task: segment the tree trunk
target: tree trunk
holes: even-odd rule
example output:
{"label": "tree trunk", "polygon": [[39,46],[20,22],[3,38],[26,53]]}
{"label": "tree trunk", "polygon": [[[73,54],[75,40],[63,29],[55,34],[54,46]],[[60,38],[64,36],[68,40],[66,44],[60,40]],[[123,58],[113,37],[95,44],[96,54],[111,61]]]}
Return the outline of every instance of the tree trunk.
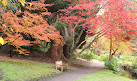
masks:
{"label": "tree trunk", "polygon": [[111,61],[113,56],[112,53],[112,35],[110,35],[110,50],[109,61]]}
{"label": "tree trunk", "polygon": [[58,60],[62,60],[63,50],[62,51],[62,46],[60,45],[55,45],[55,43],[53,42],[51,42],[51,47],[47,53],[47,55],[53,59],[53,60],[57,61]]}
{"label": "tree trunk", "polygon": [[71,53],[71,46],[66,44],[67,45],[64,45],[63,49],[63,53],[65,57],[66,58],[70,58],[72,54]]}
{"label": "tree trunk", "polygon": [[[75,46],[78,47],[79,45],[81,46],[79,47],[79,49],[82,49],[84,45],[86,44],[86,41],[85,41],[86,35],[88,34],[86,32],[85,30],[83,32],[79,40],[77,45]],[[84,43],[81,42],[85,41]],[[82,43],[82,44],[81,43]],[[81,45],[80,45],[81,44]]]}

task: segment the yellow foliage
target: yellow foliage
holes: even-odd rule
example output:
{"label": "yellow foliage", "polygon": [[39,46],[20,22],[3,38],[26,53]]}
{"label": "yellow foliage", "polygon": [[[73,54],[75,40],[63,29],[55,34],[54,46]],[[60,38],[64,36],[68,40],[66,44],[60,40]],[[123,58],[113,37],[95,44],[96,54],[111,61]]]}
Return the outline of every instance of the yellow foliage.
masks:
{"label": "yellow foliage", "polygon": [[[117,54],[121,53],[121,54],[125,56],[132,55],[132,50],[130,49],[131,45],[131,43],[129,41],[119,40],[112,39],[112,50],[114,50],[118,49],[116,53]],[[101,48],[104,50],[109,50],[110,48],[110,39],[106,38],[108,37],[103,37],[99,40],[100,42],[98,43],[101,43]],[[112,51],[112,53],[113,53],[113,52]]]}
{"label": "yellow foliage", "polygon": [[0,37],[0,42],[3,46],[4,45],[4,41],[2,37]]}
{"label": "yellow foliage", "polygon": [[32,6],[32,3],[29,3],[30,7]]}
{"label": "yellow foliage", "polygon": [[3,0],[2,3],[5,7],[6,6],[8,2],[6,1],[8,0]]}
{"label": "yellow foliage", "polygon": [[21,10],[19,8],[19,13],[21,13]]}
{"label": "yellow foliage", "polygon": [[21,50],[17,50],[19,51],[19,54],[23,54],[25,53]]}
{"label": "yellow foliage", "polygon": [[10,27],[11,32],[13,32],[13,29]]}
{"label": "yellow foliage", "polygon": [[5,23],[4,25],[3,23],[2,26],[5,30],[6,27]]}
{"label": "yellow foliage", "polygon": [[24,5],[25,7],[25,1],[24,0],[20,0],[20,1],[23,7]]}
{"label": "yellow foliage", "polygon": [[131,48],[130,50],[131,44],[130,43],[125,41],[121,41],[121,43],[120,41],[118,46],[115,46],[119,49],[118,52],[122,52],[122,55],[126,56],[131,55],[132,55],[132,53]]}

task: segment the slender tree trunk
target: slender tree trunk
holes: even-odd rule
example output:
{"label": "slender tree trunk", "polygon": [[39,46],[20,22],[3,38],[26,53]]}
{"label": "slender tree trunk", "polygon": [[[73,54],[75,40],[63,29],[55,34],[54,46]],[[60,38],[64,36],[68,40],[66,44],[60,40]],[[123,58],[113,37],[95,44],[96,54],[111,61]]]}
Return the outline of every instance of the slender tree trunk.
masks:
{"label": "slender tree trunk", "polygon": [[110,35],[110,50],[109,61],[111,61],[113,56],[112,53],[112,35]]}

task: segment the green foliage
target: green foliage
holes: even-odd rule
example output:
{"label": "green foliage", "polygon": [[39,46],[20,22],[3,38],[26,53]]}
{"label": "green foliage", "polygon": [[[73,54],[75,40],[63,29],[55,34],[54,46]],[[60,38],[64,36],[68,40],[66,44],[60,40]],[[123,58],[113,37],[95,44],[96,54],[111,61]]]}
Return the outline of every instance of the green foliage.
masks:
{"label": "green foliage", "polygon": [[53,75],[56,74],[60,73],[60,71],[55,70],[53,65],[41,63],[35,62],[18,61],[12,61],[0,60],[0,67],[2,70],[1,72],[0,70],[0,74],[2,71],[2,76],[1,74],[2,80],[0,81],[30,81],[28,80],[34,81],[34,80],[36,81],[42,78],[48,77]]}
{"label": "green foliage", "polygon": [[118,58],[118,57],[113,56],[113,57],[112,61],[109,61],[109,54],[107,54],[97,55],[90,51],[85,52],[87,51],[83,52],[80,56],[80,58],[89,60],[94,59],[96,59],[100,61],[104,61],[105,62],[105,66],[109,69],[114,71],[120,74],[121,75],[126,76],[130,76],[130,75],[128,71],[125,71],[123,67],[125,67],[129,70],[133,72],[131,73],[137,73],[137,57],[135,56],[122,56]]}
{"label": "green foliage", "polygon": [[82,66],[84,66],[84,64],[76,62],[71,62],[71,64]]}
{"label": "green foliage", "polygon": [[108,54],[103,54],[97,57],[99,58],[96,58],[100,61],[104,61],[108,60],[109,56]]}
{"label": "green foliage", "polygon": [[137,69],[132,69],[132,72],[137,74]]}
{"label": "green foliage", "polygon": [[136,58],[133,62],[134,69],[135,68],[137,68],[137,60]]}
{"label": "green foliage", "polygon": [[111,61],[109,61],[109,54],[103,54],[97,55],[90,51],[85,52],[87,51],[83,52],[80,56],[80,58],[89,60],[94,59],[101,61],[104,61],[105,62],[105,66],[109,69],[113,71],[119,75],[120,75],[130,78],[134,78],[136,77],[131,75],[133,74],[137,74],[137,56],[122,56],[118,57],[114,56],[113,57]]}
{"label": "green foliage", "polygon": [[[44,53],[47,52],[50,49],[50,44],[48,44],[44,41],[41,42],[41,46],[38,46],[38,44],[35,44],[34,46],[32,49],[39,51],[39,52],[44,52]],[[46,44],[45,43],[46,43]],[[46,44],[47,44],[47,45]]]}
{"label": "green foliage", "polygon": [[101,61],[103,61],[108,60],[109,56],[108,54],[104,54],[98,55],[91,51],[84,51],[80,56],[80,58],[90,60],[91,59],[95,59]]}
{"label": "green foliage", "polygon": [[86,51],[84,52],[80,55],[80,58],[88,60],[93,59],[97,59],[99,57],[92,52],[90,51]]}
{"label": "green foliage", "polygon": [[55,8],[58,9],[65,8],[63,7],[68,6],[68,2],[67,2],[63,0],[46,0],[46,4],[47,2],[49,4],[54,3]]}
{"label": "green foliage", "polygon": [[113,57],[112,61],[106,60],[105,62],[105,66],[111,70],[112,70],[123,76],[130,78],[134,78],[136,77],[132,76],[132,74],[137,73],[137,57],[135,56],[121,56],[120,58],[116,57]]}
{"label": "green foliage", "polygon": [[7,5],[5,6],[2,5],[2,0],[0,0],[0,8],[4,9],[3,8],[6,10],[11,10],[15,11],[19,9],[20,7],[21,9],[21,6],[18,0],[17,1],[15,0],[7,0]]}
{"label": "green foliage", "polygon": [[55,26],[56,29],[61,29],[62,25],[63,27],[63,22],[60,21],[59,20]]}
{"label": "green foliage", "polygon": [[33,46],[24,46],[23,48],[30,50],[31,48],[31,52],[33,50],[46,53],[50,48],[50,44],[48,44],[44,41],[42,41],[40,45],[36,43],[33,44]]}
{"label": "green foliage", "polygon": [[109,59],[105,60],[105,65],[108,69],[119,72],[120,71],[120,67],[118,63],[118,59],[117,58],[113,58],[110,62]]}
{"label": "green foliage", "polygon": [[75,81],[104,81],[102,80],[107,81],[133,81],[135,80],[131,80],[127,78],[114,74],[113,71],[109,70],[104,70],[102,71],[88,75],[78,80]]}

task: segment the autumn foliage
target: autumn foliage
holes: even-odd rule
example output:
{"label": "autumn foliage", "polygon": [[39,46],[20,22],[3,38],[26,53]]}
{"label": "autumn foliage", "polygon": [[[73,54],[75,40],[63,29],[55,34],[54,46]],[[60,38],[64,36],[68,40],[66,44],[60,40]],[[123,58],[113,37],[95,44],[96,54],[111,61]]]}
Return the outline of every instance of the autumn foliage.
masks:
{"label": "autumn foliage", "polygon": [[[129,40],[131,35],[133,37],[137,36],[137,22],[136,24],[137,17],[136,13],[137,9],[136,10],[137,6],[134,3],[128,0],[98,0],[95,2],[94,2],[90,0],[79,0],[79,1],[75,6],[73,5],[65,9],[59,11],[63,12],[60,14],[61,16],[60,20],[68,24],[69,24],[70,27],[74,27],[72,29],[76,28],[75,27],[75,25],[82,25],[83,28],[87,28],[90,32],[98,32],[93,29],[96,29],[103,30],[106,34],[110,36],[110,34],[118,39],[120,39],[124,38],[128,40]],[[103,14],[98,14],[101,13]]]}
{"label": "autumn foliage", "polygon": [[[131,55],[132,53],[132,44],[131,40],[134,41],[132,40],[137,41],[133,39],[137,37],[137,14],[136,16],[137,7],[134,3],[128,0],[109,0],[107,1],[103,0],[104,3],[102,3],[102,9],[100,11],[104,12],[100,15],[98,15],[97,20],[98,26],[96,27],[100,30],[103,30],[105,33],[106,34],[105,37],[108,38],[112,39],[112,46],[114,46],[110,49],[118,49],[118,52],[122,52],[125,55]],[[108,45],[106,45],[104,44],[104,45],[101,46],[108,47]]]}
{"label": "autumn foliage", "polygon": [[[82,32],[87,32],[85,33],[89,36],[93,36],[94,34],[96,39],[91,42],[91,43],[95,42],[98,38],[105,35],[106,39],[112,37],[114,42],[115,41],[129,41],[137,36],[137,14],[136,16],[137,7],[134,3],[128,0],[98,0],[94,1],[90,0],[79,0],[78,3],[71,4],[70,6],[64,9],[62,9],[58,11],[59,15],[59,20],[64,23],[62,24],[65,25],[61,28],[65,31],[61,30],[62,35],[64,35],[64,41],[59,31],[57,31],[55,27],[51,26],[47,23],[47,18],[46,20],[47,15],[48,15],[52,14],[48,12],[47,6],[53,6],[50,4],[44,4],[45,0],[41,0],[29,2],[24,2],[24,0],[20,0],[21,3],[24,8],[21,13],[21,10],[14,12],[10,10],[6,12],[2,9],[0,9],[1,14],[0,21],[1,25],[0,26],[2,34],[0,35],[4,38],[5,42],[14,46],[15,46],[20,53],[23,53],[21,46],[28,45],[33,45],[33,43],[37,43],[40,44],[42,40],[43,41],[51,42],[51,39],[55,44],[53,45],[58,46],[63,46],[65,40],[66,44],[69,45],[67,49],[68,52],[73,52],[75,47],[78,43],[82,34]],[[82,30],[81,31],[80,29],[80,33],[76,34],[77,29],[79,28],[81,29],[82,26]],[[30,38],[34,38],[34,40],[29,40]],[[74,1],[72,0],[66,0],[72,2]],[[6,3],[5,6],[7,5]]]}
{"label": "autumn foliage", "polygon": [[[105,37],[109,40],[111,36],[115,42],[118,41],[120,41],[116,43],[118,44],[119,42],[119,45],[124,42],[129,41],[137,36],[137,17],[136,13],[137,9],[136,10],[137,6],[131,1],[127,0],[97,0],[94,2],[91,0],[79,0],[79,2],[59,11],[60,13],[61,11],[60,16],[61,16],[59,20],[63,22],[69,26],[71,28],[72,32],[76,32],[76,27],[78,27],[82,26],[83,30],[86,30],[88,36],[92,36],[96,34],[96,36],[99,36],[100,34],[100,37],[105,35]],[[73,1],[71,0],[67,0],[71,2]],[[92,42],[94,42],[93,40]]]}
{"label": "autumn foliage", "polygon": [[103,8],[102,12],[104,9],[104,13],[103,14],[98,16],[97,21],[98,19],[98,27],[102,29],[102,31],[103,29],[105,33],[110,36],[111,35],[117,39],[119,40],[122,39],[130,40],[131,36],[133,38],[137,36],[137,21],[136,23],[137,19],[137,14],[136,16],[137,7],[134,3],[128,0],[106,0],[108,1],[103,0],[104,4],[102,4],[102,10]]}
{"label": "autumn foliage", "polygon": [[[43,17],[46,17],[46,15],[50,15],[50,14],[47,9],[46,6],[51,6],[48,4],[44,4],[43,0],[39,1],[34,1],[30,4],[31,3],[25,3],[28,4],[25,8],[25,11],[19,12],[21,11],[16,11],[16,13],[15,13],[11,10],[4,12],[4,10],[0,9],[1,19],[1,23],[0,27],[2,34],[1,36],[4,38],[5,43],[7,43],[16,47],[17,49],[15,50],[20,52],[20,54],[25,54],[23,53],[27,50],[21,48],[21,46],[29,46],[34,44],[32,43],[36,43],[41,44],[41,40],[42,41],[50,42],[51,40],[55,41],[55,45],[63,45],[64,43],[62,36],[61,37],[60,32],[57,31],[55,27],[51,26],[47,23],[47,19]],[[24,36],[28,38],[32,38],[36,40],[26,40],[24,37]]]}
{"label": "autumn foliage", "polygon": [[96,22],[95,23],[96,19],[95,21],[96,14],[98,11],[97,5],[99,5],[99,4],[97,1],[96,3],[90,0],[79,0],[79,2],[74,6],[75,5],[70,6],[65,9],[60,10],[59,12],[63,12],[59,14],[61,15],[59,16],[61,16],[59,20],[67,24],[71,27],[72,31],[75,32],[76,27],[82,26],[83,29],[85,29],[89,30],[89,33],[93,33],[95,28]]}

